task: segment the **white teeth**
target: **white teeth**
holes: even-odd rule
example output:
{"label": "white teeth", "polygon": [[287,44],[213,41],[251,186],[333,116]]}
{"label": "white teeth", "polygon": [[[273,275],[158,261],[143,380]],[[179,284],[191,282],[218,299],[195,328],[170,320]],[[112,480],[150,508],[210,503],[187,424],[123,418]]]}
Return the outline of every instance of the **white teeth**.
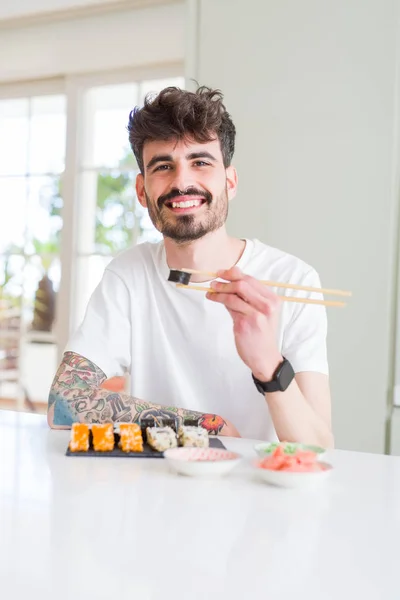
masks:
{"label": "white teeth", "polygon": [[201,202],[200,200],[193,200],[189,201],[177,202],[172,202],[172,207],[175,208],[186,208],[198,206],[202,203]]}

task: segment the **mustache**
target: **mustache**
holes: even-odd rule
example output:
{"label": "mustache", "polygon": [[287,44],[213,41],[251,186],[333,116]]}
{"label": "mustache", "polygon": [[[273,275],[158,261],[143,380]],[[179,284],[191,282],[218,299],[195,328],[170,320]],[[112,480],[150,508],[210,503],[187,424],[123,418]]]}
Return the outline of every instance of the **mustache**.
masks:
{"label": "mustache", "polygon": [[191,187],[186,190],[182,191],[177,189],[178,188],[174,188],[167,194],[163,195],[159,197],[157,203],[160,209],[166,202],[171,201],[175,198],[178,198],[183,195],[190,196],[192,195],[205,198],[205,199],[209,205],[212,200],[212,196],[210,192],[205,191],[196,189]]}

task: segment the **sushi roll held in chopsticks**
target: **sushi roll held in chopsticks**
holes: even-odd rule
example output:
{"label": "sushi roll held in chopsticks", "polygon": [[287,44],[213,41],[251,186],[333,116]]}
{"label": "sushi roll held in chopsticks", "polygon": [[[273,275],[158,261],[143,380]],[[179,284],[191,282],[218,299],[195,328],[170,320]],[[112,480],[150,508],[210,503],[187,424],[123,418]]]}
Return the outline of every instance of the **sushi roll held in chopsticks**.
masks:
{"label": "sushi roll held in chopsticks", "polygon": [[191,275],[191,274],[185,271],[177,270],[170,270],[170,275],[169,273],[168,281],[169,281],[183,285],[187,285],[190,283]]}

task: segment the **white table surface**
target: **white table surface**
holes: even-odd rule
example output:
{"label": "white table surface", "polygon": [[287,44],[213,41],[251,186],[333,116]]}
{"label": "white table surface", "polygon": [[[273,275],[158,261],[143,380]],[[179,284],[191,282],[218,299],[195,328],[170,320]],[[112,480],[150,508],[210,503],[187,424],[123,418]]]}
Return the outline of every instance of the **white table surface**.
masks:
{"label": "white table surface", "polygon": [[[275,600],[400,600],[400,458],[333,450],[326,458],[335,467],[331,477],[317,490],[291,490],[272,487],[255,479],[243,465],[226,478],[208,481],[173,475],[163,459],[85,458],[64,456],[70,432],[49,430],[44,417],[0,411],[0,597],[9,600],[25,599],[58,600],[126,598],[137,600],[226,598],[232,600],[268,599]],[[248,457],[254,456],[253,441],[224,438],[225,446]]]}

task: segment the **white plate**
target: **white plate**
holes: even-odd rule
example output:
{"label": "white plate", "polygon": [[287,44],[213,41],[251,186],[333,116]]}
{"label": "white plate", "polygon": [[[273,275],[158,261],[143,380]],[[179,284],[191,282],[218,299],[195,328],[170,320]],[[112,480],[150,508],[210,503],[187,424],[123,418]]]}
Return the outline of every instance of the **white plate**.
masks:
{"label": "white plate", "polygon": [[[297,449],[307,451],[311,451],[315,453],[319,459],[325,455],[326,451],[324,448],[314,445],[310,445],[298,443],[289,443],[284,444],[290,449]],[[259,457],[263,458],[271,455],[278,445],[282,445],[282,443],[278,443],[262,442],[253,447]],[[294,453],[289,451],[288,454],[292,454]]]}
{"label": "white plate", "polygon": [[253,462],[253,466],[258,477],[262,480],[272,485],[288,488],[296,488],[312,486],[323,482],[332,473],[332,465],[327,463],[318,461],[320,465],[324,467],[324,469],[320,471],[306,472],[295,472],[264,469],[258,466],[258,461]]}
{"label": "white plate", "polygon": [[181,447],[170,449],[164,452],[164,458],[172,467],[177,473],[190,476],[211,477],[218,477],[226,474],[239,464],[242,458],[239,454],[222,449],[216,448],[197,448],[191,447],[185,448]]}

